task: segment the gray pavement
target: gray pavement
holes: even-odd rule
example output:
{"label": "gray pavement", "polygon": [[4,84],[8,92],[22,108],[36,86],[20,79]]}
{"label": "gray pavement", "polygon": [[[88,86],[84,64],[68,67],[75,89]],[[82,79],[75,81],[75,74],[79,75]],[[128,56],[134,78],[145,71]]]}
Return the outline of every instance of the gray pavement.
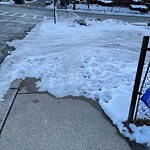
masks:
{"label": "gray pavement", "polygon": [[3,130],[0,141],[0,150],[26,150],[24,149],[32,150],[88,150],[129,150],[131,149],[128,143],[121,137],[116,134],[117,130],[104,118],[102,114],[88,103],[80,98],[70,98],[58,99],[54,97],[47,94],[18,94],[16,98],[12,109]]}
{"label": "gray pavement", "polygon": [[51,95],[46,93],[41,93],[36,90],[35,86],[27,83],[35,81],[29,78],[23,82],[20,87],[12,108],[6,122],[1,135],[0,144],[0,150],[34,150],[32,149],[41,150],[50,150],[48,149],[57,150],[121,150],[131,150],[131,145],[120,135],[118,133],[117,129],[113,126],[100,108],[97,102],[89,99],[78,97],[69,97],[58,99]]}
{"label": "gray pavement", "polygon": [[[103,150],[146,150],[146,147],[129,141],[119,134],[119,131],[112,124],[112,123],[99,106],[98,101],[94,101],[83,97],[67,97],[58,99],[46,92],[39,92],[35,85],[38,80],[32,78],[28,78],[23,81],[19,80],[13,83],[8,92],[7,97],[5,97],[5,101],[10,105],[10,109],[7,112],[6,118],[3,121],[2,131],[0,141],[0,150],[34,150],[32,149],[41,150]],[[3,106],[4,112],[5,110],[5,106]]]}

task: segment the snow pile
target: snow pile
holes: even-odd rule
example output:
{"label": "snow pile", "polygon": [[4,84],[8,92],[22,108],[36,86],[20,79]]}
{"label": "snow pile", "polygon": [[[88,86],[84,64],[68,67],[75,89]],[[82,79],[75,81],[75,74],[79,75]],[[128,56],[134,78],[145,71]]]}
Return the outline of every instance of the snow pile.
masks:
{"label": "snow pile", "polygon": [[0,0],[0,4],[5,4],[12,5],[16,3],[12,0],[2,0],[1,2]]}
{"label": "snow pile", "polygon": [[137,5],[131,4],[133,5],[129,5],[133,8],[138,8],[139,10],[139,8],[143,9],[147,9],[149,8],[145,5]]}
{"label": "snow pile", "polygon": [[25,3],[32,3],[38,1],[36,0],[25,0]]}
{"label": "snow pile", "polygon": [[142,2],[142,0],[132,0],[132,2],[136,2],[137,3],[138,2]]}
{"label": "snow pile", "polygon": [[97,0],[102,2],[105,3],[112,3],[114,1],[108,0]]}
{"label": "snow pile", "polygon": [[128,112],[135,75],[142,39],[143,35],[147,35],[150,29],[146,26],[136,26],[126,23],[113,20],[108,20],[101,22],[86,20],[87,26],[80,26],[79,24],[64,22],[60,22],[55,25],[54,22],[46,21],[38,25],[22,40],[16,40],[9,44],[16,47],[16,50],[9,56],[5,60],[0,69],[0,78],[1,82],[0,87],[0,100],[2,98],[12,81],[18,78],[34,77],[42,79],[36,84],[40,91],[48,91],[57,97],[63,97],[68,95],[79,96],[84,96],[95,100],[97,99],[106,113],[112,120],[115,125],[117,125],[121,133],[133,140],[134,138],[137,142],[150,144],[150,127],[145,126],[138,128],[132,125],[134,132],[131,136],[121,122],[126,120]]}

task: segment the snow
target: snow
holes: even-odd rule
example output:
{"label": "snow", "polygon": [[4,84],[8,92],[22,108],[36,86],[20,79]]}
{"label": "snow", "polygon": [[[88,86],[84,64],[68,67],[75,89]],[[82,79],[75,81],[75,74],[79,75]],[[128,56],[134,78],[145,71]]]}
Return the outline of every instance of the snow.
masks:
{"label": "snow", "polygon": [[131,0],[134,2],[142,2],[142,0]]}
{"label": "snow", "polygon": [[[73,5],[71,4],[69,5],[68,6],[67,10],[73,12],[71,11],[76,12],[82,12],[101,14],[114,14],[121,15],[132,16],[130,15],[134,16],[132,15],[137,16],[144,16],[144,17],[148,16],[146,17],[150,16],[150,12],[148,12],[145,14],[144,14],[137,10],[138,11],[134,10],[130,10],[129,7],[120,7],[112,6],[114,7],[108,6],[103,6],[96,4],[90,4],[88,9],[88,5],[86,4],[76,4],[76,10],[71,10],[73,9]],[[53,9],[53,4],[49,5],[45,8],[49,9]]]}
{"label": "snow", "polygon": [[130,7],[134,8],[138,8],[139,10],[139,8],[143,9],[147,9],[149,8],[145,5],[132,5],[134,4],[130,5]]}
{"label": "snow", "polygon": [[108,0],[97,0],[102,2],[105,3],[112,3],[114,1]]}
{"label": "snow", "polygon": [[25,3],[32,3],[37,1],[38,0],[34,0],[30,1],[25,0]]}
{"label": "snow", "polygon": [[[2,0],[4,1],[0,1],[0,4],[8,5],[12,5],[16,3],[12,0]],[[25,3],[32,3],[37,1],[38,0],[27,1],[25,0]]]}
{"label": "snow", "polygon": [[9,87],[12,81],[19,78],[24,79],[27,77],[33,77],[42,79],[36,83],[40,91],[47,91],[56,96],[57,97],[62,97],[70,95],[75,96],[83,96],[95,100],[99,100],[99,103],[105,112],[112,120],[119,130],[123,135],[130,138],[130,140],[135,140],[139,143],[145,143],[150,146],[150,127],[146,126],[138,127],[132,124],[130,125],[134,132],[133,134],[130,134],[124,126],[122,122],[126,120],[127,118],[134,81],[142,39],[144,35],[149,35],[150,31],[148,26],[138,26],[127,23],[114,20],[96,21],[87,19],[86,21],[88,26],[81,26],[70,20],[59,22],[55,24],[51,21],[45,21],[39,24],[22,40],[17,40],[7,43],[12,46],[15,46],[16,50],[9,55],[1,65],[0,70],[0,78],[1,82],[0,87],[0,99],[3,100],[3,96]]}
{"label": "snow", "polygon": [[0,1],[0,4],[11,5],[15,4],[16,3],[12,0],[8,0],[10,1]]}

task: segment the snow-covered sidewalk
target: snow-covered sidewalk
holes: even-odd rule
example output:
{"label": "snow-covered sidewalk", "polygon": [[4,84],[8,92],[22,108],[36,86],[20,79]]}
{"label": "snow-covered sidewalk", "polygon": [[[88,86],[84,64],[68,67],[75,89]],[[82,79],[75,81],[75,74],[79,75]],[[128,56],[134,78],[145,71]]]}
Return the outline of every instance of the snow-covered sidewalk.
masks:
{"label": "snow-covered sidewalk", "polygon": [[77,24],[70,21],[59,22],[56,24],[50,21],[45,21],[36,26],[23,40],[17,40],[8,44],[17,48],[10,56],[8,56],[0,68],[0,99],[2,100],[3,96],[6,92],[10,85],[10,83],[16,79],[30,77],[40,78],[42,80],[37,82],[37,87],[42,91],[48,91],[57,97],[62,97],[70,95],[77,96],[84,96],[95,100],[99,100],[99,103],[108,116],[112,119],[113,123],[117,126],[123,135],[130,138],[130,140],[135,140],[139,143],[145,143],[150,145],[150,127],[146,126],[138,127],[131,125],[134,133],[130,134],[126,128],[124,128],[123,123],[127,118],[131,96],[138,60],[142,39],[144,35],[149,35],[150,31],[149,26],[137,26],[114,20],[107,20],[100,22],[86,20],[88,26],[80,26]]}

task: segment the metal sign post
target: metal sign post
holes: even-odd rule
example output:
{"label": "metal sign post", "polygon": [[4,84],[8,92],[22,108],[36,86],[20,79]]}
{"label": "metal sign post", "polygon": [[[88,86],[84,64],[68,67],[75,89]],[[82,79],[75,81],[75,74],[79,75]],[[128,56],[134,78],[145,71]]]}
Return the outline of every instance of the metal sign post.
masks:
{"label": "metal sign post", "polygon": [[56,4],[57,0],[54,0],[53,4],[54,2],[54,22],[56,25]]}

